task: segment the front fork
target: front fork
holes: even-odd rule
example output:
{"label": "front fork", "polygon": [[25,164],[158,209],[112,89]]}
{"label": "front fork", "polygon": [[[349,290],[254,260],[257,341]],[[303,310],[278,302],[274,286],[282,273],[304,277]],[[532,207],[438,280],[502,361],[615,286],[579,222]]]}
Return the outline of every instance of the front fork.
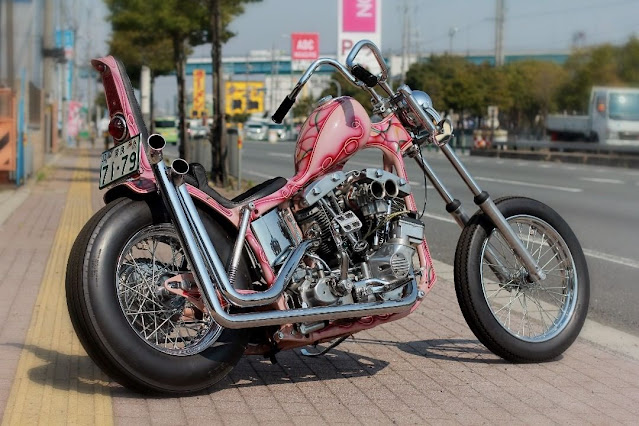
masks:
{"label": "front fork", "polygon": [[[514,252],[525,266],[532,281],[540,281],[545,279],[546,275],[536,261],[510,226],[487,192],[481,189],[459,159],[450,146],[442,145],[441,150],[474,195],[474,202],[494,224]],[[411,157],[415,159],[417,163],[446,203],[446,209],[462,228],[466,226],[470,219],[464,210],[459,200],[453,198],[443,184],[435,174],[430,166],[423,157],[418,147],[415,145],[406,152]],[[499,260],[492,247],[487,246],[486,257],[497,275],[508,280],[510,274]]]}

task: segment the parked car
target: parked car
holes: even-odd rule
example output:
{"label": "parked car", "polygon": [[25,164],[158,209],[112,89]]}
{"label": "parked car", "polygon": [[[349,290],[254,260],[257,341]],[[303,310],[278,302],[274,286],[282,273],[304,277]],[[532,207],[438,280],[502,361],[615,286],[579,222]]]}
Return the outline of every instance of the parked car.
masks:
{"label": "parked car", "polygon": [[209,128],[207,126],[201,125],[190,125],[188,129],[189,136],[193,139],[203,139],[207,137],[209,132]]}
{"label": "parked car", "polygon": [[168,117],[166,118],[158,118],[154,120],[154,126],[155,132],[161,134],[165,139],[168,144],[177,144],[178,140],[178,128],[176,119],[172,117]]}
{"label": "parked car", "polygon": [[284,139],[286,135],[286,131],[284,125],[280,124],[272,123],[267,124],[267,129],[268,133],[273,132],[277,134],[278,139]]}
{"label": "parked car", "polygon": [[261,123],[249,122],[244,126],[245,136],[246,139],[255,140],[266,140],[267,130],[265,125]]}

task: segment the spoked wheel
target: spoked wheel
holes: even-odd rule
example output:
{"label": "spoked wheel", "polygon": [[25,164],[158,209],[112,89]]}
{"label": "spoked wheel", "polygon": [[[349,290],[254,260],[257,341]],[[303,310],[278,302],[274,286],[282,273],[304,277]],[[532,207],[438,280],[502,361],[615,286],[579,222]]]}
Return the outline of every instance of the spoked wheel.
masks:
{"label": "spoked wheel", "polygon": [[186,258],[174,228],[168,224],[158,224],[141,229],[129,240],[118,260],[117,273],[117,294],[121,309],[129,324],[139,337],[152,347],[169,355],[184,356],[198,353],[205,349],[220,336],[222,329],[207,312],[202,312],[200,294],[192,291],[195,286],[194,281],[179,281],[180,290],[190,291],[192,298],[200,299],[200,303],[172,292],[163,285],[167,279],[189,273]]}
{"label": "spoked wheel", "polygon": [[[109,203],[86,224],[74,243],[67,267],[66,284],[67,304],[74,328],[85,350],[104,372],[123,385],[139,392],[185,394],[207,388],[226,376],[241,357],[246,347],[248,336],[247,330],[231,330],[220,327],[205,310],[198,287],[193,281],[185,255],[173,226],[164,213],[164,207],[159,200],[136,201],[122,198]],[[207,216],[200,215],[223,263],[228,260],[234,241],[222,227]],[[249,289],[250,279],[247,264],[243,258],[235,282],[238,288]]]}
{"label": "spoked wheel", "polygon": [[463,314],[471,329],[480,341],[495,354],[512,361],[545,361],[556,357],[565,351],[576,338],[586,318],[589,298],[589,280],[586,262],[581,247],[569,226],[559,215],[547,206],[537,201],[525,198],[506,198],[495,202],[512,228],[547,276],[542,282],[532,280],[522,262],[509,246],[502,235],[483,214],[476,214],[462,233],[455,256],[455,283],[458,300]]}

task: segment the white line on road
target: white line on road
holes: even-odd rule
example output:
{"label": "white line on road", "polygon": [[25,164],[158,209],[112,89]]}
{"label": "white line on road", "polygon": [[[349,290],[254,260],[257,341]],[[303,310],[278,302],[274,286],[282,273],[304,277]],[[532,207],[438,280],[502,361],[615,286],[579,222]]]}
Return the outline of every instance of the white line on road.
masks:
{"label": "white line on road", "polygon": [[293,156],[292,154],[288,153],[279,153],[269,152],[268,155],[271,156],[285,158],[292,158]]}
{"label": "white line on road", "polygon": [[607,254],[588,249],[584,249],[584,254],[587,256],[599,259],[626,266],[637,269],[639,269],[639,261],[631,259]]}
{"label": "white line on road", "polygon": [[[639,269],[639,261],[603,253],[588,249],[584,249],[584,254],[587,256],[610,262],[618,264],[637,269]],[[439,220],[445,222],[452,223],[456,223],[452,218],[445,216],[438,215],[429,213],[425,213],[424,216],[432,219]]]}
{"label": "white line on road", "polygon": [[539,164],[539,167],[542,168],[549,168],[553,167],[553,165],[547,164]]}
{"label": "white line on road", "polygon": [[450,217],[429,213],[424,213],[424,216],[432,219],[442,221],[444,222],[456,224],[455,220]]}
{"label": "white line on road", "polygon": [[597,178],[583,177],[579,177],[580,180],[593,182],[600,183],[621,184],[625,183],[624,181],[616,179]]}
{"label": "white line on road", "polygon": [[481,180],[489,182],[493,182],[505,184],[518,185],[524,186],[541,188],[561,191],[574,193],[583,192],[583,189],[577,188],[565,187],[549,185],[538,184],[534,183],[511,180],[500,179],[485,177],[475,177],[476,180]]}
{"label": "white line on road", "polygon": [[246,170],[247,171],[243,171],[243,174],[246,175],[254,176],[266,179],[270,179],[274,177],[276,177],[275,176],[262,173],[259,172]]}

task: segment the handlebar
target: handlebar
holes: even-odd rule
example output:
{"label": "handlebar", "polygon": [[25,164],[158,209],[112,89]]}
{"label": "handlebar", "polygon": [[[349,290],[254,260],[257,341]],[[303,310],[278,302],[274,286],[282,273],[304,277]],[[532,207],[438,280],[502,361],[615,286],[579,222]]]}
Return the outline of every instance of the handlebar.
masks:
{"label": "handlebar", "polygon": [[[348,81],[353,85],[369,92],[374,106],[379,107],[379,111],[384,111],[390,102],[398,112],[402,112],[400,118],[404,124],[415,129],[416,135],[426,130],[431,140],[439,145],[446,143],[452,133],[452,125],[449,120],[442,120],[438,112],[432,106],[432,102],[427,105],[420,105],[408,86],[403,86],[394,91],[388,83],[388,68],[378,47],[372,42],[368,40],[360,40],[353,48],[347,57],[345,66],[333,59],[321,58],[314,61],[307,69],[289,94],[284,99],[272,117],[273,122],[280,124],[293,105],[298,95],[304,86],[319,67],[326,65],[333,67]],[[381,69],[381,73],[377,76],[373,74],[363,67],[354,63],[356,56],[364,47],[368,48],[375,57]],[[383,99],[373,89],[376,85],[388,94],[389,99]]]}
{"label": "handlebar", "polygon": [[351,83],[356,86],[360,86],[360,84],[356,78],[341,64],[333,59],[325,58],[321,58],[314,61],[305,72],[300,79],[289,95],[287,95],[271,118],[276,123],[281,124],[285,115],[286,115],[294,103],[297,96],[312,75],[320,66],[325,65],[332,66]]}

